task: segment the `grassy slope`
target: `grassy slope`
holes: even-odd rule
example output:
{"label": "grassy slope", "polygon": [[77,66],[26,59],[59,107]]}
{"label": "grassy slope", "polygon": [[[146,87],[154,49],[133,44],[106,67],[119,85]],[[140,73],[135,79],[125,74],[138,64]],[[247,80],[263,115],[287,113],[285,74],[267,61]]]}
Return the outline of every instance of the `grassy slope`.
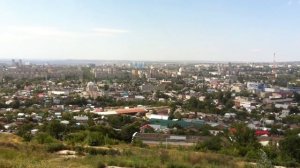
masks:
{"label": "grassy slope", "polygon": [[47,153],[43,147],[43,146],[36,144],[22,142],[21,138],[17,136],[9,134],[0,134],[0,168],[21,167],[39,168],[60,167],[96,167],[100,163],[104,163],[108,165],[132,167],[171,167],[176,165],[178,167],[231,167],[244,167],[243,162],[235,158],[227,156],[211,153],[193,152],[195,151],[186,150],[182,148],[174,148],[166,150],[158,147],[142,148],[134,147],[124,144],[112,147],[119,149],[122,154],[117,156],[106,155],[86,156],[82,156],[75,158],[64,158],[55,154]]}

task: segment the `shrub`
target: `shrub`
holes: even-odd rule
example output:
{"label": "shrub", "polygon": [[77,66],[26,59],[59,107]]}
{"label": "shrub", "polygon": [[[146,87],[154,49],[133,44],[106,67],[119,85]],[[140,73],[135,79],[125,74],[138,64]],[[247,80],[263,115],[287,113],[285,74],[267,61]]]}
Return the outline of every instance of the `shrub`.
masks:
{"label": "shrub", "polygon": [[26,133],[22,135],[23,140],[27,142],[31,141],[31,140],[33,137],[30,133]]}
{"label": "shrub", "polygon": [[84,153],[84,149],[85,151],[84,147],[80,146],[75,146],[74,150],[80,155],[83,155]]}
{"label": "shrub", "polygon": [[55,152],[66,149],[66,147],[61,143],[51,143],[49,144],[48,144],[46,148],[47,148],[47,152]]}
{"label": "shrub", "polygon": [[252,160],[256,160],[260,158],[259,153],[257,150],[251,149],[253,150],[249,150],[246,155],[246,158]]}
{"label": "shrub", "polygon": [[291,157],[297,161],[300,162],[300,137],[297,135],[291,135],[287,137],[284,140],[280,141],[280,150],[284,153]]}
{"label": "shrub", "polygon": [[211,139],[207,140],[202,143],[197,143],[195,147],[196,150],[208,150],[217,151],[221,150],[222,146],[222,141],[220,137],[212,137]]}
{"label": "shrub", "polygon": [[83,142],[87,136],[87,132],[83,131],[78,132],[74,133],[73,133],[66,136],[65,138],[69,143],[74,144]]}
{"label": "shrub", "polygon": [[118,150],[112,149],[94,148],[88,148],[84,149],[87,150],[85,151],[91,155],[119,155],[120,153]]}
{"label": "shrub", "polygon": [[134,139],[132,143],[133,146],[135,146],[143,148],[148,147],[148,145],[143,143],[143,141],[139,139]]}
{"label": "shrub", "polygon": [[102,161],[98,161],[97,164],[97,168],[105,168],[106,166]]}
{"label": "shrub", "polygon": [[95,132],[91,132],[88,134],[87,141],[88,145],[93,146],[105,145],[104,144],[104,136],[102,134]]}
{"label": "shrub", "polygon": [[34,138],[38,143],[43,144],[53,143],[57,141],[56,140],[48,134],[46,133],[41,133],[37,134]]}

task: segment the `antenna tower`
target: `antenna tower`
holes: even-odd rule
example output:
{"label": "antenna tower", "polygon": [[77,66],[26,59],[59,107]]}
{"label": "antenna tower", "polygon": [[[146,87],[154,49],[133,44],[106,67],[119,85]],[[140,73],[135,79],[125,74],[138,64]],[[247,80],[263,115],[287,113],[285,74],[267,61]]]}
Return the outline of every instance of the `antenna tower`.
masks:
{"label": "antenna tower", "polygon": [[275,80],[276,76],[276,67],[277,69],[276,62],[276,53],[274,53],[273,57],[273,61],[272,72],[274,80]]}

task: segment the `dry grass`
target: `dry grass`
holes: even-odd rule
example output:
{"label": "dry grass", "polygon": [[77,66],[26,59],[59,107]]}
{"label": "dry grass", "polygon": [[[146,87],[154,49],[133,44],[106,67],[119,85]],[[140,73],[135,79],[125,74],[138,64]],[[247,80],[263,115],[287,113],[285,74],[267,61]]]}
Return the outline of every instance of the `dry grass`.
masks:
{"label": "dry grass", "polygon": [[10,142],[8,143],[19,144],[22,142],[22,138],[16,135],[9,133],[0,133],[0,142],[5,143]]}
{"label": "dry grass", "polygon": [[102,164],[113,166],[145,168],[149,167],[153,168],[186,167],[201,167],[208,168],[212,167],[216,168],[220,167],[224,168],[228,167],[239,168],[245,167],[244,162],[240,159],[224,155],[212,153],[195,152],[187,148],[178,149],[176,148],[167,149],[156,147],[142,148],[136,147],[126,144],[115,145],[110,147],[98,147],[101,149],[118,149],[122,153],[119,155],[90,155],[73,158],[63,158],[58,155],[46,152],[44,146],[33,143],[24,143],[18,136],[6,134],[0,135],[0,167],[7,168],[44,168],[48,167],[69,168],[77,167],[82,168],[96,167]]}

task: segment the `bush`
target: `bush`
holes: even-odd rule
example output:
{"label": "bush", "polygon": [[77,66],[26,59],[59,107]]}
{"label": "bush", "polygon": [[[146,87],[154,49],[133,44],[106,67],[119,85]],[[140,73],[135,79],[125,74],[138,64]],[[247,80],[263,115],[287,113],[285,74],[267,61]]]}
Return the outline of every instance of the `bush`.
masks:
{"label": "bush", "polygon": [[134,139],[132,143],[133,146],[135,146],[143,148],[148,147],[148,145],[143,143],[143,141],[139,139]]}
{"label": "bush", "polygon": [[106,166],[102,161],[98,161],[97,166],[97,168],[105,168]]}
{"label": "bush", "polygon": [[297,135],[291,135],[287,137],[284,140],[280,141],[280,150],[284,153],[296,160],[298,162],[300,162],[300,137]]}
{"label": "bush", "polygon": [[103,145],[105,144],[104,140],[104,136],[101,134],[97,132],[91,132],[88,134],[87,141],[88,145],[93,146],[98,146]]}
{"label": "bush", "polygon": [[85,151],[91,155],[119,155],[120,153],[118,150],[112,149],[94,148],[86,148]]}
{"label": "bush", "polygon": [[48,134],[46,133],[39,133],[34,137],[34,141],[35,139],[38,143],[43,144],[47,144],[56,142],[56,140]]}
{"label": "bush", "polygon": [[66,147],[61,143],[51,143],[47,145],[47,152],[52,152],[50,153],[55,152],[66,149]]}
{"label": "bush", "polygon": [[80,155],[83,155],[84,153],[84,149],[85,151],[84,147],[80,146],[75,146],[74,150]]}
{"label": "bush", "polygon": [[207,140],[202,143],[197,143],[195,147],[196,150],[206,150],[217,151],[221,150],[222,146],[222,141],[220,137],[212,137],[211,139]]}
{"label": "bush", "polygon": [[252,149],[253,150],[249,150],[246,155],[246,158],[250,160],[256,160],[260,158],[259,153],[259,151]]}
{"label": "bush", "polygon": [[140,127],[139,123],[134,123],[126,125],[123,127],[122,128],[120,132],[120,136],[121,140],[123,140],[127,142],[130,142],[132,140],[132,136],[134,133],[139,131],[139,127]]}
{"label": "bush", "polygon": [[220,152],[221,153],[226,155],[235,156],[239,156],[239,151],[236,147],[232,146],[228,146],[230,147],[222,148]]}
{"label": "bush", "polygon": [[52,136],[57,139],[62,139],[62,138],[68,131],[67,127],[68,128],[66,125],[62,124],[58,121],[56,120],[52,120],[47,126],[47,130],[51,136]]}
{"label": "bush", "polygon": [[83,142],[86,138],[87,136],[87,132],[83,131],[81,131],[79,132],[73,133],[66,136],[65,138],[70,144],[74,144]]}
{"label": "bush", "polygon": [[32,124],[24,124],[22,125],[18,128],[17,135],[22,137],[24,141],[30,141],[32,138],[32,134],[31,136],[30,130],[35,126]]}
{"label": "bush", "polygon": [[31,141],[31,140],[33,137],[30,133],[26,133],[22,135],[24,141],[28,142]]}

